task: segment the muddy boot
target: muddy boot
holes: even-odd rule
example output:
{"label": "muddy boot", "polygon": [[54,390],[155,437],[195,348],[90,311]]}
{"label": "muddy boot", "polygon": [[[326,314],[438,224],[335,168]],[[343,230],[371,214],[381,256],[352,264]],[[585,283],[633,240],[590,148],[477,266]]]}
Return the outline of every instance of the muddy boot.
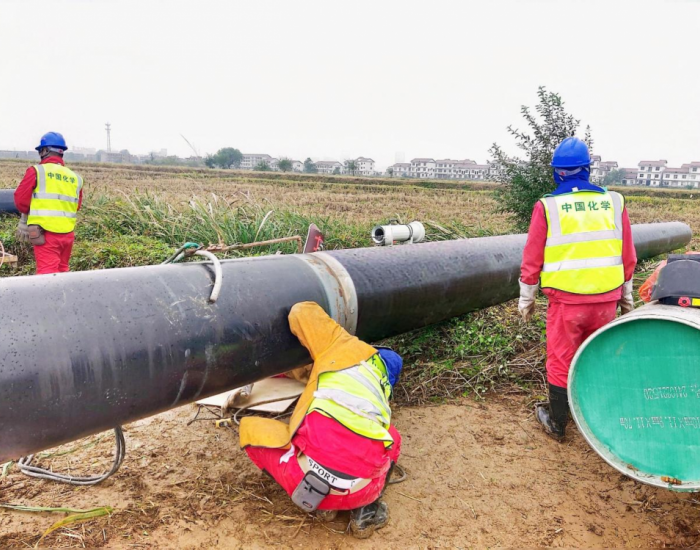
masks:
{"label": "muddy boot", "polygon": [[538,405],[536,409],[536,417],[539,423],[543,426],[545,433],[554,439],[560,442],[564,440],[566,426],[568,422],[569,407],[568,406],[568,397],[566,388],[555,386],[549,383],[549,394],[550,400],[549,404]]}
{"label": "muddy boot", "polygon": [[371,504],[352,510],[349,526],[353,536],[359,539],[364,539],[368,538],[373,534],[375,530],[380,529],[388,523],[388,505],[379,499]]}
{"label": "muddy boot", "polygon": [[334,521],[336,518],[339,510],[317,510],[315,513],[315,517],[321,521],[326,523]]}
{"label": "muddy boot", "polygon": [[541,403],[536,405],[535,411],[537,420],[541,425],[547,435],[559,442],[562,442],[565,436],[565,430],[553,421],[550,409],[550,404]]}

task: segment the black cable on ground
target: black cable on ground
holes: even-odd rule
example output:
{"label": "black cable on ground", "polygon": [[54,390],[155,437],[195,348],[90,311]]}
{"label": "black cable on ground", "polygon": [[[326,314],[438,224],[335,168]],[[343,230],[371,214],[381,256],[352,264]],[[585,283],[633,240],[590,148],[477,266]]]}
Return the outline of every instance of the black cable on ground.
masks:
{"label": "black cable on ground", "polygon": [[19,459],[18,464],[19,470],[27,476],[80,486],[86,486],[95,485],[105,480],[116,472],[121,465],[124,459],[126,451],[125,441],[122,427],[119,426],[114,429],[116,444],[113,463],[111,468],[108,472],[95,476],[71,476],[58,473],[36,466],[32,466],[31,463],[35,455],[29,455]]}

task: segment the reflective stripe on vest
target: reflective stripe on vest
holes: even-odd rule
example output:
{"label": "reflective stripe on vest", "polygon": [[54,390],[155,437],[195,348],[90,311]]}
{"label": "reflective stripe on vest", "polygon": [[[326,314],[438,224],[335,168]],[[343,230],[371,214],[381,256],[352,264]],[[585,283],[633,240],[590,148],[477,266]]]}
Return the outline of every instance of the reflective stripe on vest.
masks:
{"label": "reflective stripe on vest", "polygon": [[83,179],[73,171],[59,164],[48,163],[33,166],[37,173],[37,186],[32,196],[29,215],[27,222],[30,225],[39,225],[45,230],[57,233],[68,233],[73,231],[75,227],[80,192],[83,185]]}
{"label": "reflective stripe on vest", "polygon": [[394,442],[388,431],[391,419],[391,411],[388,401],[391,390],[383,361],[376,354],[367,361],[346,369],[322,373],[319,377],[317,389],[314,393],[314,398],[306,414],[316,411],[334,419],[353,432],[369,439],[382,440],[387,447]]}
{"label": "reflective stripe on vest", "polygon": [[624,282],[624,269],[622,259],[622,222],[624,207],[624,198],[616,192],[579,192],[563,195],[546,197],[540,200],[545,208],[548,225],[544,264],[541,275],[541,287],[553,288],[577,294],[601,294],[619,288]]}

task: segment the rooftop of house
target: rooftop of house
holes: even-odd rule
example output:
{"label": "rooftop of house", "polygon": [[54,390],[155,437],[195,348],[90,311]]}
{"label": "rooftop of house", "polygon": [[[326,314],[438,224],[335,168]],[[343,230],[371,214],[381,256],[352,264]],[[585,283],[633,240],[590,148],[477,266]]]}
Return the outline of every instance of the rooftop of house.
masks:
{"label": "rooftop of house", "polygon": [[412,164],[420,162],[435,162],[435,160],[431,158],[415,158],[410,161],[411,165]]}
{"label": "rooftop of house", "polygon": [[363,157],[359,157],[355,160],[358,162],[374,162],[374,160],[370,158]]}
{"label": "rooftop of house", "polygon": [[685,174],[689,173],[689,171],[690,165],[685,165],[680,168],[667,168],[664,172],[664,176],[667,174]]}
{"label": "rooftop of house", "polygon": [[638,166],[664,166],[666,165],[668,161],[666,160],[651,161],[643,160],[638,163]]}
{"label": "rooftop of house", "polygon": [[394,163],[396,164],[392,165],[394,167],[410,167],[410,163]]}

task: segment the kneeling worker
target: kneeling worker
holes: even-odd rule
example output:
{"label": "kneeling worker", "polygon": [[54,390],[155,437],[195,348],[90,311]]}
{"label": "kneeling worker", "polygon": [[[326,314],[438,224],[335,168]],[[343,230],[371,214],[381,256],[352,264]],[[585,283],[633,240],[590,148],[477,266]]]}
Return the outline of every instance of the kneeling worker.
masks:
{"label": "kneeling worker", "polygon": [[567,390],[569,368],[577,350],[591,334],[614,319],[619,304],[623,315],[634,308],[632,279],[637,260],[629,218],[623,196],[589,182],[591,160],[587,145],[577,138],[571,137],[564,140],[555,150],[551,164],[557,188],[535,204],[521,267],[519,310],[525,321],[529,321],[534,311],[536,296],[540,285],[549,302],[546,325],[547,347],[546,369],[549,386],[549,405],[537,407],[537,418],[548,435],[559,441],[563,440],[569,412]]}
{"label": "kneeling worker", "polygon": [[289,317],[291,331],[308,350],[314,362],[309,381],[296,406],[288,425],[280,421],[254,417],[243,418],[240,427],[240,443],[254,463],[273,477],[291,497],[294,503],[307,512],[351,510],[350,528],[355,536],[365,539],[388,522],[387,504],[380,500],[386,483],[399,456],[401,441],[400,435],[391,424],[390,395],[402,368],[402,361],[399,355],[388,349],[376,349],[353,336],[329,317],[321,307],[312,302],[301,302],[292,307]]}

